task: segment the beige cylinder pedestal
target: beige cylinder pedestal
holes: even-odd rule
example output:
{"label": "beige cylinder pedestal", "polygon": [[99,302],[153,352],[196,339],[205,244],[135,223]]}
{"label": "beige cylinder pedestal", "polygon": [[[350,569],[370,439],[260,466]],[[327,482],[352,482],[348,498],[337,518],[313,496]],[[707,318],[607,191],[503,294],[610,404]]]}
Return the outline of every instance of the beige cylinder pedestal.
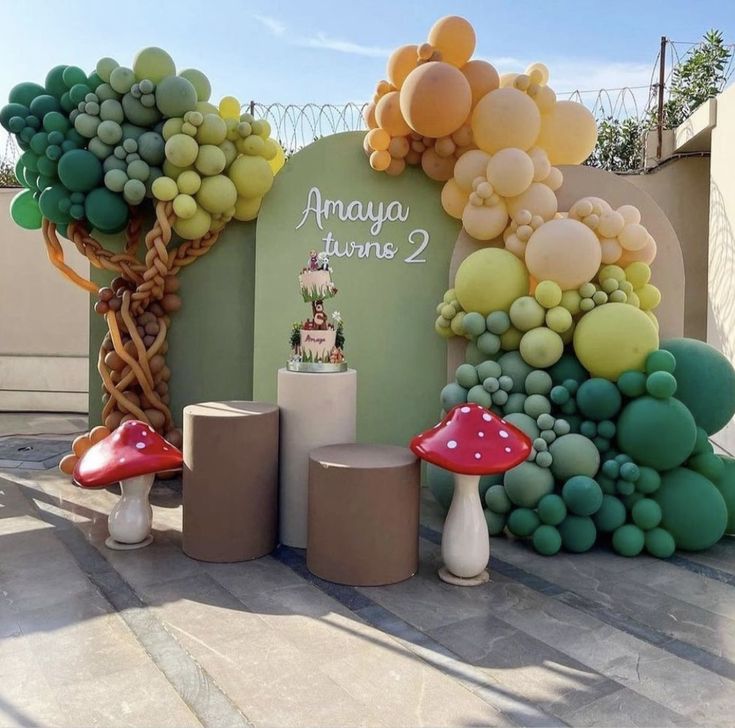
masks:
{"label": "beige cylinder pedestal", "polygon": [[278,371],[278,404],[281,410],[280,457],[279,541],[291,547],[305,548],[307,544],[307,517],[309,454],[313,449],[330,444],[355,442],[356,436],[356,409],[357,375],[354,369],[338,373],[309,373],[291,372],[284,368]]}
{"label": "beige cylinder pedestal", "polygon": [[271,552],[277,544],[279,416],[278,406],[262,402],[228,401],[196,404],[184,407],[183,444],[183,550],[190,557],[209,562],[231,562],[255,559]]}
{"label": "beige cylinder pedestal", "polygon": [[307,566],[312,573],[326,580],[354,586],[374,586],[390,584],[405,580],[417,572],[418,566],[420,491],[420,464],[412,452],[404,448],[386,445],[351,444],[323,447],[311,452],[310,460]]}

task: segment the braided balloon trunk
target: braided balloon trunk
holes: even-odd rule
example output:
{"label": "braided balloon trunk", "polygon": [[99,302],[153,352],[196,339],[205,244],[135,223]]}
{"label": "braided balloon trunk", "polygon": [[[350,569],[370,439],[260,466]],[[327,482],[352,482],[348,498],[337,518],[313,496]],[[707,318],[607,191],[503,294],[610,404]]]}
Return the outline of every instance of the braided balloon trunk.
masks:
{"label": "braided balloon trunk", "polygon": [[100,288],[71,269],[64,261],[64,254],[53,224],[44,219],[43,231],[49,259],[68,279],[97,296],[95,311],[105,317],[108,331],[101,344],[97,365],[102,381],[102,419],[105,428],[111,431],[127,420],[134,419],[146,422],[178,448],[183,439],[170,410],[169,383],[172,373],[165,360],[168,347],[166,339],[171,323],[171,315],[181,308],[178,274],[181,268],[192,263],[211,249],[218,237],[219,231],[211,232],[199,239],[185,241],[175,248],[169,248],[175,216],[171,203],[158,202],[155,209],[157,220],[145,237],[145,259],[141,262],[136,254],[140,241],[141,224],[138,216],[132,215],[126,233],[126,244],[123,252],[115,253],[106,249],[76,222],[69,225],[68,236],[79,250],[95,267],[119,273],[109,286]]}

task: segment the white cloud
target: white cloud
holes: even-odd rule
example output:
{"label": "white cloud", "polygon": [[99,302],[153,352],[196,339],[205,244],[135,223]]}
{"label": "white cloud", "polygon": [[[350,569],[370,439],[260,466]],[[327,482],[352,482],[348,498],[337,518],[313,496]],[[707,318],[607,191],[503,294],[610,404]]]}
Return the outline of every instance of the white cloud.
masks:
{"label": "white cloud", "polygon": [[341,39],[330,37],[323,33],[307,36],[302,36],[290,34],[286,25],[276,18],[256,14],[252,16],[275,36],[282,38],[291,45],[310,48],[328,50],[346,54],[368,57],[386,57],[391,54],[391,50],[375,46],[364,45]]}

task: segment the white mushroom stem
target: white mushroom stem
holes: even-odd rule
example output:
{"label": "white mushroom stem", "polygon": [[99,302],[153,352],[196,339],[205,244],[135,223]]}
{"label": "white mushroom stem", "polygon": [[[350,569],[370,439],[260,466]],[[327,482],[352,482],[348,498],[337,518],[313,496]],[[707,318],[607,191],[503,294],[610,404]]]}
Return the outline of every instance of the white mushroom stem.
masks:
{"label": "white mushroom stem", "polygon": [[449,511],[444,526],[441,549],[443,560],[446,568],[455,576],[468,579],[481,575],[487,567],[490,555],[488,530],[479,494],[479,475],[454,474],[454,492]]}
{"label": "white mushroom stem", "polygon": [[110,513],[108,521],[108,527],[110,535],[114,541],[123,544],[137,544],[145,541],[150,534],[152,522],[152,509],[149,502],[149,494],[156,474],[146,474],[120,481],[121,491],[121,497]]}

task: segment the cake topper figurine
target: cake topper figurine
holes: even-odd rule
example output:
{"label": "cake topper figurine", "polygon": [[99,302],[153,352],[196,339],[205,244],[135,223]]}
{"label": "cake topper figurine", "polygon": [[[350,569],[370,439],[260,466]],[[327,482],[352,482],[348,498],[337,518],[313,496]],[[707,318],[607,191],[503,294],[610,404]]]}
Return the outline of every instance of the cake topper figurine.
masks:
{"label": "cake topper figurine", "polygon": [[342,315],[336,310],[330,318],[325,309],[325,300],[334,297],[338,291],[331,278],[332,271],[327,254],[323,251],[318,252],[312,249],[309,253],[307,264],[299,275],[299,285],[304,302],[311,303],[312,316],[304,321],[298,321],[293,324],[290,338],[292,351],[286,367],[292,371],[319,373],[346,371],[347,367],[343,354],[344,338]]}

